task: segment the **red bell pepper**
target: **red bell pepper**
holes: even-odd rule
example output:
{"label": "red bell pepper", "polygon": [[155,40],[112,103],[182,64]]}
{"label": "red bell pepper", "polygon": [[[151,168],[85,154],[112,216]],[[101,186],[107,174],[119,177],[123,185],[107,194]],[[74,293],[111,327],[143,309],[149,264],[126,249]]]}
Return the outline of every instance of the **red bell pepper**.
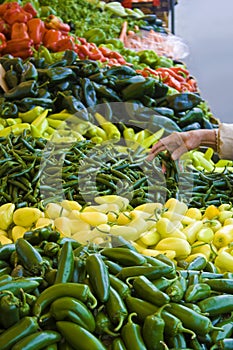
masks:
{"label": "red bell pepper", "polygon": [[1,52],[5,49],[6,45],[6,38],[4,34],[2,33],[0,33],[0,52]]}
{"label": "red bell pepper", "polygon": [[48,29],[50,30],[45,31],[44,35],[42,39],[43,45],[47,48],[48,48],[49,50],[50,46],[52,46],[59,40],[63,38],[63,35],[61,31],[54,29]]}
{"label": "red bell pepper", "polygon": [[29,37],[28,31],[28,27],[26,23],[19,23],[17,22],[13,24],[11,28],[11,39],[28,39]]}
{"label": "red bell pepper", "polygon": [[38,16],[37,15],[37,12],[33,6],[30,2],[27,2],[23,7],[22,6],[23,10],[29,13],[34,17]]}
{"label": "red bell pepper", "polygon": [[22,22],[26,23],[28,20],[32,18],[32,15],[28,12],[25,11],[21,8],[9,8],[11,9],[7,9],[2,16],[2,17],[7,23],[11,25],[16,22]]}
{"label": "red bell pepper", "polygon": [[75,41],[74,37],[70,36],[68,36],[63,38],[62,38],[55,42],[49,45],[49,49],[54,52],[58,52],[68,50],[74,50],[75,46]]}
{"label": "red bell pepper", "polygon": [[60,18],[52,14],[46,18],[44,22],[45,22],[45,27],[48,29],[54,29],[67,33],[70,31],[70,26],[62,21]]}
{"label": "red bell pepper", "polygon": [[32,48],[33,42],[30,38],[22,39],[17,38],[19,39],[14,39],[8,40],[6,46],[4,50],[3,49],[4,54],[11,54],[19,52],[30,49]]}
{"label": "red bell pepper", "polygon": [[45,26],[43,21],[39,18],[32,18],[27,22],[28,30],[29,37],[33,40],[34,45],[38,45],[42,43],[42,41],[45,31]]}
{"label": "red bell pepper", "polygon": [[7,3],[2,3],[0,6],[0,16],[2,17],[7,10],[11,9],[16,10],[20,10],[21,8],[18,2],[8,2],[10,3],[5,2]]}

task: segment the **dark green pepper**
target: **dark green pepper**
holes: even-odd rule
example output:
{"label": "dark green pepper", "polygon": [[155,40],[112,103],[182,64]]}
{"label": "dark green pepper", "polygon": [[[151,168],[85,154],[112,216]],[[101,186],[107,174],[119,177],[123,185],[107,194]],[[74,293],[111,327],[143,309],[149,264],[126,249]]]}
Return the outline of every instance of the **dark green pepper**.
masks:
{"label": "dark green pepper", "polygon": [[233,294],[233,279],[229,278],[218,278],[216,279],[203,279],[202,281],[210,286],[211,289],[217,292]]}
{"label": "dark green pepper", "polygon": [[30,334],[26,336],[14,345],[11,349],[14,350],[26,349],[29,350],[38,350],[42,348],[43,346],[43,350],[46,346],[52,345],[54,342],[58,343],[62,338],[60,333],[56,331],[50,330],[41,330],[41,331]]}
{"label": "dark green pepper", "polygon": [[106,311],[111,321],[115,326],[114,330],[115,332],[119,331],[123,324],[128,314],[127,308],[124,301],[118,293],[114,288],[110,286],[109,298],[108,299],[106,303],[105,302]]}
{"label": "dark green pepper", "polygon": [[65,242],[60,251],[58,259],[58,263],[57,272],[55,280],[55,284],[58,283],[64,283],[71,282],[73,277],[74,265],[74,256],[73,251],[72,244],[70,241],[66,241],[68,242]]}
{"label": "dark green pepper", "polygon": [[113,339],[111,346],[111,350],[126,350],[126,348],[121,337],[116,337],[118,338]]}
{"label": "dark green pepper", "polygon": [[146,260],[146,259],[143,255],[136,252],[127,248],[121,247],[114,247],[110,248],[105,248],[101,251],[101,255],[105,256],[109,259],[117,262],[121,265],[126,266],[130,266],[141,265],[145,264]]}
{"label": "dark green pepper", "polygon": [[151,93],[151,90],[153,90],[155,85],[155,79],[151,78],[147,78],[144,80],[146,81],[133,83],[124,88],[121,92],[124,101],[139,99],[143,97],[143,96]]}
{"label": "dark green pepper", "polygon": [[4,290],[0,296],[0,323],[6,330],[20,320],[20,300],[16,297],[15,297],[13,293],[7,290],[5,292]]}
{"label": "dark green pepper", "polygon": [[211,294],[211,288],[208,284],[204,283],[199,283],[195,284],[189,285],[185,292],[184,298],[186,302],[191,302],[195,303],[195,302],[206,298],[210,296]]}
{"label": "dark green pepper", "polygon": [[96,105],[97,103],[97,101],[96,92],[93,84],[89,78],[83,78],[81,82],[83,99],[84,103],[86,107],[92,107]]}
{"label": "dark green pepper", "polygon": [[100,254],[90,254],[86,259],[86,269],[87,273],[89,276],[89,280],[95,294],[99,300],[103,303],[108,301],[110,292],[110,283],[108,270]]}
{"label": "dark green pepper", "polygon": [[24,70],[21,75],[20,80],[20,82],[22,82],[30,80],[37,80],[38,76],[38,74],[37,69],[32,62],[28,61],[26,62],[25,62],[23,66],[24,66]]}
{"label": "dark green pepper", "polygon": [[115,276],[111,274],[109,274],[110,281],[110,285],[116,290],[123,300],[126,296],[127,296],[131,294],[131,291],[128,285],[121,280]]}
{"label": "dark green pepper", "polygon": [[216,350],[214,349],[221,350],[229,350],[233,349],[233,338],[227,338],[220,340],[209,349],[212,350]]}
{"label": "dark green pepper", "polygon": [[3,118],[13,118],[18,116],[18,108],[16,104],[12,102],[4,102],[0,104],[0,117]]}
{"label": "dark green pepper", "polygon": [[199,122],[202,127],[203,117],[204,119],[204,113],[202,109],[197,107],[194,107],[185,113],[185,115],[180,118],[178,122],[179,126],[182,128],[186,126],[195,122]]}
{"label": "dark green pepper", "polygon": [[28,97],[35,97],[38,93],[38,86],[36,81],[34,80],[27,80],[29,81],[24,81],[20,83],[16,86],[8,91],[4,93],[4,97],[9,100],[15,100],[22,99]]}
{"label": "dark green pepper", "polygon": [[164,334],[165,322],[163,318],[161,316],[162,310],[168,305],[163,305],[153,314],[146,317],[143,323],[142,331],[142,335],[145,343],[148,350],[161,350],[164,348],[162,343],[164,340]]}
{"label": "dark green pepper", "polygon": [[220,315],[218,314],[227,313],[233,311],[233,295],[229,294],[219,294],[221,295],[211,296],[198,302],[198,305],[201,309],[203,313],[207,313],[211,316]]}
{"label": "dark green pepper", "polygon": [[133,279],[133,287],[135,291],[136,296],[140,297],[145,300],[150,302],[158,306],[161,306],[165,304],[169,303],[170,299],[169,295],[159,290],[149,279],[144,276],[139,276]]}
{"label": "dark green pepper", "polygon": [[53,67],[55,68],[50,68],[46,70],[45,71],[46,76],[49,80],[50,83],[54,83],[56,84],[64,81],[69,80],[75,81],[76,76],[72,69],[67,67]]}
{"label": "dark green pepper", "polygon": [[31,109],[32,109],[37,106],[40,106],[45,108],[46,109],[54,110],[54,103],[52,99],[50,98],[29,97],[25,97],[21,99],[16,101],[17,106],[20,112],[26,112]]}
{"label": "dark green pepper", "polygon": [[185,292],[185,288],[183,288],[183,286],[181,282],[180,278],[177,278],[172,284],[166,288],[165,292],[169,297],[171,301],[178,302],[183,298]]}
{"label": "dark green pepper", "polygon": [[140,325],[136,323],[133,322],[132,319],[137,314],[135,313],[131,313],[128,318],[128,322],[122,327],[121,334],[121,338],[122,338],[126,348],[128,350],[134,349],[135,350],[147,350],[146,346],[142,337],[142,329]]}
{"label": "dark green pepper", "polygon": [[195,107],[201,102],[202,102],[202,98],[197,94],[189,92],[185,92],[183,93],[179,93],[171,95],[167,95],[164,101],[165,101],[166,107],[171,108],[176,112],[180,112],[189,110]]}
{"label": "dark green pepper", "polygon": [[19,84],[19,74],[11,67],[10,69],[5,72],[4,79],[8,87],[8,89],[11,89],[15,87]]}
{"label": "dark green pepper", "polygon": [[117,337],[119,334],[120,333],[115,333],[110,329],[114,327],[113,326],[111,322],[109,317],[107,315],[103,310],[99,311],[95,317],[95,333],[99,335],[105,335],[107,334],[113,337]]}
{"label": "dark green pepper", "polygon": [[216,330],[212,332],[211,333],[211,338],[214,345],[217,341],[230,337],[231,337],[233,329],[233,321],[231,317],[231,320],[227,319],[216,323],[215,326],[222,328],[222,330]]}

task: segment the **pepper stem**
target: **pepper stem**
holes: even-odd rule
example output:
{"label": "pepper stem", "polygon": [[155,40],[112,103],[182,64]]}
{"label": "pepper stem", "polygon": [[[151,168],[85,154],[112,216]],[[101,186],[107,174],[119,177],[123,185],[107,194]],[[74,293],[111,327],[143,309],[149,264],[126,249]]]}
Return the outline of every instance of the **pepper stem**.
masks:
{"label": "pepper stem", "polygon": [[97,300],[94,295],[90,292],[88,295],[88,300],[89,300],[87,304],[89,308],[90,307],[92,309],[94,309],[97,305],[98,301],[97,303]]}

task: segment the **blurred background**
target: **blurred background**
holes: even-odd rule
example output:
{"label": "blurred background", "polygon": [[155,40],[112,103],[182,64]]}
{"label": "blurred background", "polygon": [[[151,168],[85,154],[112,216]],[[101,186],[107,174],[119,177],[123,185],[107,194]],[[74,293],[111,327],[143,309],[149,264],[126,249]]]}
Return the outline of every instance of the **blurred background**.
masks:
{"label": "blurred background", "polygon": [[178,0],[178,4],[174,7],[174,23],[175,35],[180,36],[188,46],[190,54],[183,60],[187,65],[190,72],[197,80],[202,97],[207,101],[214,116],[222,122],[226,122],[233,123],[233,22],[232,18],[233,10],[233,0],[227,0],[221,1],[217,0]]}

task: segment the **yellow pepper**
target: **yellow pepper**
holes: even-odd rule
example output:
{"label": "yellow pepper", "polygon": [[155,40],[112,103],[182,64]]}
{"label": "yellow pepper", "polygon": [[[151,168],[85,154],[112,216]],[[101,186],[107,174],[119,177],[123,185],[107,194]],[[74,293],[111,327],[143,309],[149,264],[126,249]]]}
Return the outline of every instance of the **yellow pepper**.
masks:
{"label": "yellow pepper", "polygon": [[195,221],[191,223],[182,230],[183,233],[185,234],[186,238],[190,244],[194,243],[196,239],[196,237],[198,233],[202,228],[203,226],[203,222],[201,221]]}
{"label": "yellow pepper", "polygon": [[158,242],[158,243],[155,247],[156,250],[167,250],[171,249],[175,251],[176,253],[176,258],[183,259],[187,257],[191,252],[191,246],[187,240],[181,238],[175,237],[166,237],[168,238],[164,238]]}
{"label": "yellow pepper", "polygon": [[218,249],[226,246],[233,241],[233,225],[224,225],[226,226],[222,226],[219,230],[214,233],[213,243],[216,247]]}
{"label": "yellow pepper", "polygon": [[219,209],[214,205],[209,205],[211,206],[208,206],[205,210],[203,217],[203,218],[212,219],[218,217],[220,213]]}
{"label": "yellow pepper", "polygon": [[36,208],[30,207],[25,207],[23,208],[19,208],[14,211],[13,216],[13,221],[15,225],[17,225],[25,227],[29,227],[33,225],[40,217],[43,217],[43,212]]}
{"label": "yellow pepper", "polygon": [[214,261],[216,266],[223,272],[233,272],[233,257],[230,253],[230,249],[226,248],[228,247],[222,247],[218,252],[218,254]]}
{"label": "yellow pepper", "polygon": [[185,215],[188,209],[188,207],[185,203],[174,198],[169,198],[164,205],[164,207],[168,209],[168,210],[177,213],[175,214]]}
{"label": "yellow pepper", "polygon": [[15,208],[15,204],[11,203],[7,203],[0,206],[0,229],[3,230],[7,230],[12,223],[13,221],[13,215]]}

